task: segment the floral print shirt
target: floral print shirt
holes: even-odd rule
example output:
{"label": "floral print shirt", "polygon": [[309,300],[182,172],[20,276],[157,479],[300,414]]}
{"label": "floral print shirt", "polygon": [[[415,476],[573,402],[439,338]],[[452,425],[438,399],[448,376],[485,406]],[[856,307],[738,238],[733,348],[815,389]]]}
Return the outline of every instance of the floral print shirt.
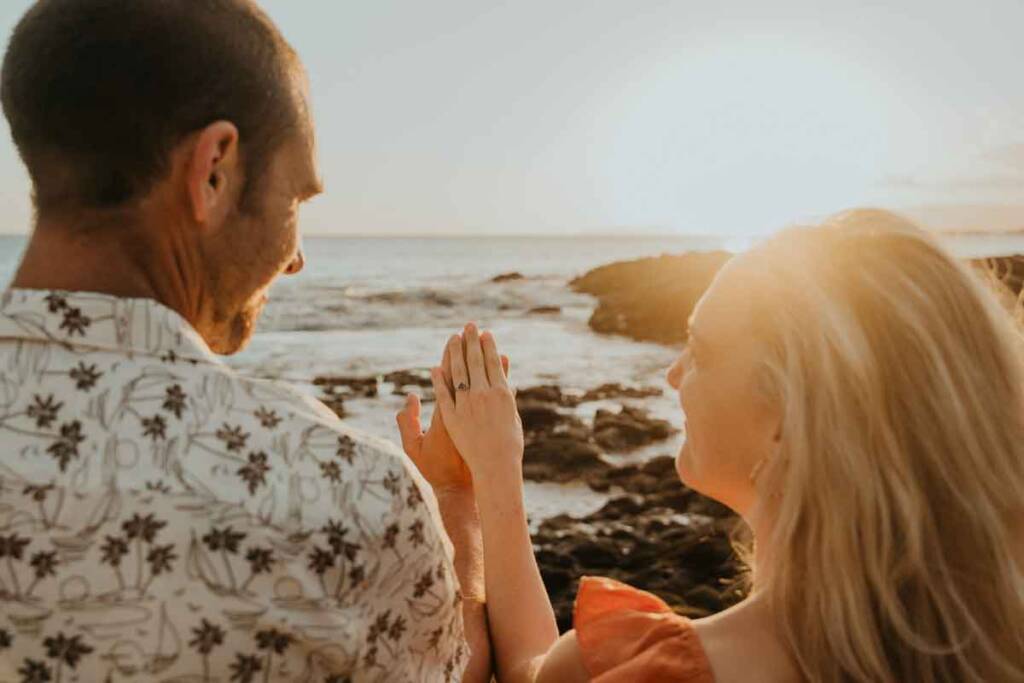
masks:
{"label": "floral print shirt", "polygon": [[0,306],[0,681],[17,683],[126,681],[231,682],[451,681],[460,678],[468,656],[449,541],[443,533],[432,492],[404,454],[390,443],[350,429],[315,399],[277,383],[241,378],[217,360],[196,332],[175,312],[153,301],[102,295],[13,289],[3,293]]}

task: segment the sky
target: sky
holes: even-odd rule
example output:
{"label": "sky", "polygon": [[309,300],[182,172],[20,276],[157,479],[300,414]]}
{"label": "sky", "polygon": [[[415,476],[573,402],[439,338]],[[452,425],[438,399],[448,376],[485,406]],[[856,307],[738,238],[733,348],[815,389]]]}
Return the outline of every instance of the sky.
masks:
{"label": "sky", "polygon": [[[325,194],[302,210],[305,234],[521,234],[632,233],[756,234],[860,204],[895,208],[944,229],[1024,229],[1024,40],[1024,3],[1019,0],[866,2],[803,0],[467,0],[340,2],[333,0],[263,0],[262,5],[298,51],[309,72]],[[0,232],[26,232],[31,225],[29,183],[7,134],[0,139]],[[0,2],[0,32],[6,37],[30,1]]]}

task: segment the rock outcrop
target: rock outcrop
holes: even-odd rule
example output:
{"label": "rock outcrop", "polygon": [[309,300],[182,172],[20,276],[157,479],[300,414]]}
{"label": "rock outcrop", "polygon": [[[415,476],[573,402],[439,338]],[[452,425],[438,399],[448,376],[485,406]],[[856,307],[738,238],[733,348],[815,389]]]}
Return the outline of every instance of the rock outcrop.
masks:
{"label": "rock outcrop", "polygon": [[577,292],[590,294],[598,298],[598,304],[589,321],[589,326],[597,332],[624,335],[637,340],[671,344],[682,342],[686,337],[688,319],[696,302],[709,285],[716,273],[731,255],[723,250],[662,256],[615,263],[597,268],[571,281],[569,286]]}

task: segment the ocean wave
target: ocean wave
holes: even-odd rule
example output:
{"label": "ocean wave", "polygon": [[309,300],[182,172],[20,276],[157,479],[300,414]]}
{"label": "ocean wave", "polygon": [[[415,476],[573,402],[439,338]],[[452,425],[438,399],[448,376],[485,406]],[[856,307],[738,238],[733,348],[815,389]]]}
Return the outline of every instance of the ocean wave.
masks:
{"label": "ocean wave", "polygon": [[313,331],[448,326],[482,318],[540,315],[551,316],[565,315],[574,318],[588,315],[593,306],[593,298],[570,291],[564,278],[538,277],[499,282],[453,283],[447,286],[423,285],[383,288],[346,283],[316,282],[291,283],[274,289],[261,321],[260,329],[270,331]]}

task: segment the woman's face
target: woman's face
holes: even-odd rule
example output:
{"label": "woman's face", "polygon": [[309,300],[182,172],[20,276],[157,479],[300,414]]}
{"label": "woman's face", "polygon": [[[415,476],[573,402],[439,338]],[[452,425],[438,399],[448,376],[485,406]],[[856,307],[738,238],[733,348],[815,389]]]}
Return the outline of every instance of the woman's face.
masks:
{"label": "woman's face", "polygon": [[750,280],[743,274],[751,256],[743,255],[733,259],[722,269],[695,308],[691,317],[689,340],[682,353],[667,372],[668,383],[677,390],[684,417],[686,438],[677,457],[677,471],[686,485],[723,503],[742,515],[750,509],[755,497],[751,474],[756,464],[773,451],[778,440],[780,413],[757,390],[756,375],[759,353],[749,330],[751,321]]}

